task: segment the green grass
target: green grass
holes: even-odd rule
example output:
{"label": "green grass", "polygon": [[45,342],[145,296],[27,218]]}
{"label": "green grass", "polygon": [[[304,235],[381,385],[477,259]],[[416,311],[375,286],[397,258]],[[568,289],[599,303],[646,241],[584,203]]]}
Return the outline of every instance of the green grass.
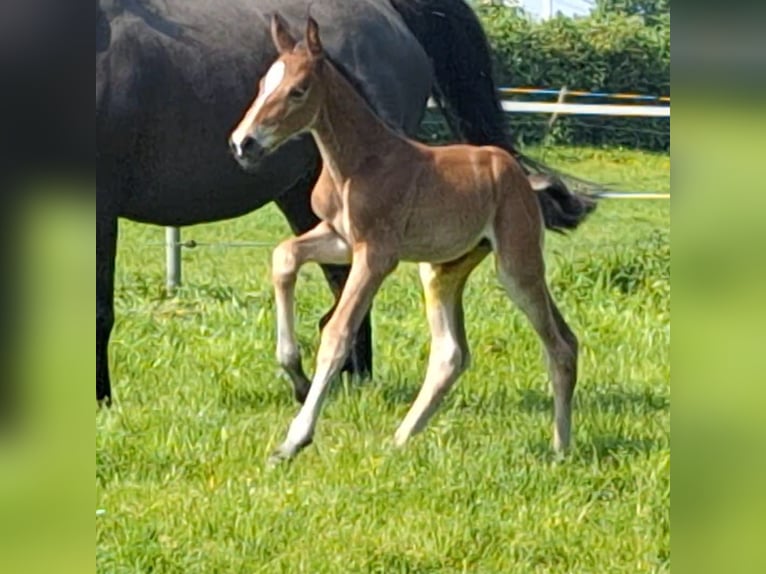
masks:
{"label": "green grass", "polygon": [[[314,443],[291,465],[268,472],[264,464],[268,452],[279,442],[297,408],[275,361],[274,305],[269,278],[270,249],[204,247],[184,252],[184,286],[176,299],[163,298],[163,248],[149,244],[162,240],[162,229],[122,222],[118,260],[115,328],[110,349],[116,407],[96,414],[96,504],[106,512],[95,520],[97,568],[102,573],[409,572],[669,572],[670,281],[669,201],[605,200],[584,227],[568,238],[548,234],[546,249],[551,283],[557,302],[581,340],[581,372],[575,404],[575,450],[564,462],[556,461],[549,450],[551,403],[541,349],[531,329],[501,291],[488,258],[473,275],[466,292],[467,327],[474,361],[425,431],[402,450],[392,448],[391,437],[419,387],[426,366],[428,336],[416,266],[404,263],[385,284],[374,304],[375,378],[368,385],[337,384],[326,404]],[[669,157],[633,152],[548,149],[544,160],[579,175],[617,183],[627,189],[669,190]],[[289,235],[287,225],[273,207],[237,220],[185,229],[183,238],[200,241],[279,240]],[[308,265],[298,283],[299,336],[308,368],[317,347],[317,321],[332,303],[318,268]]]}

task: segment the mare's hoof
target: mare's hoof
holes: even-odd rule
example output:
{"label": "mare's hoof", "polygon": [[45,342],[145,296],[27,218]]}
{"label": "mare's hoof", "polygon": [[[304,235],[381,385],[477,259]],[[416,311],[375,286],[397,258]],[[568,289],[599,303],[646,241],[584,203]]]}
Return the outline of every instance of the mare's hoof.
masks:
{"label": "mare's hoof", "polygon": [[359,382],[371,379],[372,377],[372,369],[363,358],[357,357],[353,349],[347,358],[340,371],[349,375]]}
{"label": "mare's hoof", "polygon": [[98,408],[110,408],[112,405],[112,400],[111,396],[106,396],[101,398],[97,398],[97,404]]}
{"label": "mare's hoof", "polygon": [[308,395],[311,384],[311,382],[305,374],[299,357],[295,356],[290,360],[283,361],[283,369],[288,376],[290,381],[295,399],[301,404],[304,403]]}
{"label": "mare's hoof", "polygon": [[310,388],[309,384],[305,386],[298,386],[294,387],[294,396],[296,400],[300,405],[304,404],[307,398]]}

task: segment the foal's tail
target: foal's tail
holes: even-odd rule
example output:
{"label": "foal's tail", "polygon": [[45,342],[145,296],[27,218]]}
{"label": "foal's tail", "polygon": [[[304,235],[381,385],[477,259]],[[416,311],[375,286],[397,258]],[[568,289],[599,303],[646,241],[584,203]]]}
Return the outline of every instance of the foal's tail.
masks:
{"label": "foal's tail", "polygon": [[515,148],[512,135],[508,132],[492,74],[492,62],[488,41],[480,22],[473,10],[464,0],[389,0],[432,60],[436,82],[434,97],[451,117],[449,122],[457,138],[478,145],[493,145],[506,150],[521,164],[539,195],[547,228],[561,232],[577,227],[596,206],[595,199],[588,195],[570,192],[561,177],[574,180],[585,188],[595,188],[594,184],[566,176],[544,164],[526,156]]}

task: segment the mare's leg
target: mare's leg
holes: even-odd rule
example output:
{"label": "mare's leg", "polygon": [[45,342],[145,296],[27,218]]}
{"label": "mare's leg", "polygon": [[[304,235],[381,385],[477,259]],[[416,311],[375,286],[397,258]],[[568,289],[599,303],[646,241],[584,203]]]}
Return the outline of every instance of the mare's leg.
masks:
{"label": "mare's leg", "polygon": [[420,265],[420,275],[425,294],[426,309],[431,335],[431,348],[426,378],[416,399],[395,434],[395,444],[402,445],[414,434],[423,429],[450,388],[470,363],[470,353],[465,332],[462,297],[467,277],[490,251],[489,245],[482,245],[458,260],[445,264],[435,265],[424,263]]}
{"label": "mare's leg", "polygon": [[570,444],[572,402],[577,376],[578,346],[577,338],[562,317],[551,296],[546,282],[541,237],[542,231],[539,225],[529,225],[530,220],[537,222],[539,218],[528,218],[524,221],[513,220],[516,215],[526,216],[524,209],[514,207],[500,210],[495,227],[496,243],[495,247],[498,275],[509,296],[527,316],[541,340],[547,355],[554,400],[553,448],[559,452],[565,450]]}
{"label": "mare's leg", "polygon": [[[301,182],[281,196],[275,202],[286,218],[294,233],[299,235],[315,227],[321,220],[312,212],[310,188],[316,177],[314,173],[312,176]],[[368,312],[355,335],[351,351],[342,371],[357,375],[366,378],[372,376],[372,343],[371,320]],[[348,276],[350,267],[328,264],[321,266],[324,275],[335,297],[335,302],[332,308],[320,320],[319,328],[323,329],[337,306],[340,295]],[[315,185],[325,185],[322,181],[317,181]]]}
{"label": "mare's leg", "polygon": [[96,297],[96,396],[99,404],[109,406],[112,399],[108,358],[108,344],[114,321],[113,299],[114,291],[114,276],[117,234],[117,218],[105,210],[97,209],[97,261],[96,278],[97,282]]}
{"label": "mare's leg", "polygon": [[354,251],[351,270],[335,311],[322,332],[321,341],[317,356],[315,373],[305,402],[290,426],[286,439],[274,452],[269,459],[270,464],[293,458],[301,449],[310,444],[329,382],[339,373],[345,359],[350,351],[353,335],[368,312],[374,296],[384,279],[397,266],[394,258],[377,253],[371,253],[366,247]]}
{"label": "mare's leg", "polygon": [[285,240],[273,251],[272,277],[275,290],[277,317],[277,360],[291,378],[296,399],[303,404],[309,391],[310,383],[303,370],[299,348],[295,335],[294,322],[294,296],[296,279],[300,267],[307,262],[323,262],[348,263],[351,259],[351,250],[345,241],[327,223],[322,222],[313,229],[298,237]]}

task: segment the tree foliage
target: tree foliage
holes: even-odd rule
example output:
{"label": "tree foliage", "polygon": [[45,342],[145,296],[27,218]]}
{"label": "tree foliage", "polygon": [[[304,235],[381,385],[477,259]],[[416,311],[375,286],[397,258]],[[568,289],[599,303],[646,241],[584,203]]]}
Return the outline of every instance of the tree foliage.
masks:
{"label": "tree foliage", "polygon": [[600,14],[615,13],[627,15],[637,15],[642,17],[647,23],[656,24],[664,21],[669,18],[670,10],[670,0],[596,0],[596,12]]}
{"label": "tree foliage", "polygon": [[[595,13],[587,17],[573,19],[561,16],[537,23],[513,10],[484,7],[477,9],[490,41],[495,62],[495,75],[499,86],[560,88],[565,86],[570,90],[634,93],[656,96],[668,96],[670,92],[670,25],[648,24],[642,15],[613,11]],[[670,146],[669,120],[664,118],[634,118],[591,116],[565,116],[558,119],[551,136],[560,143],[600,145],[618,145],[666,151]],[[512,117],[512,128],[523,141],[540,141],[546,132],[546,116],[517,114]],[[569,96],[566,101],[594,103],[592,99],[580,99]],[[655,4],[669,4],[669,0],[656,0]],[[622,99],[620,103],[634,103]],[[534,99],[526,94],[523,99]],[[637,99],[636,103],[647,103]],[[653,2],[643,0],[647,5]]]}

